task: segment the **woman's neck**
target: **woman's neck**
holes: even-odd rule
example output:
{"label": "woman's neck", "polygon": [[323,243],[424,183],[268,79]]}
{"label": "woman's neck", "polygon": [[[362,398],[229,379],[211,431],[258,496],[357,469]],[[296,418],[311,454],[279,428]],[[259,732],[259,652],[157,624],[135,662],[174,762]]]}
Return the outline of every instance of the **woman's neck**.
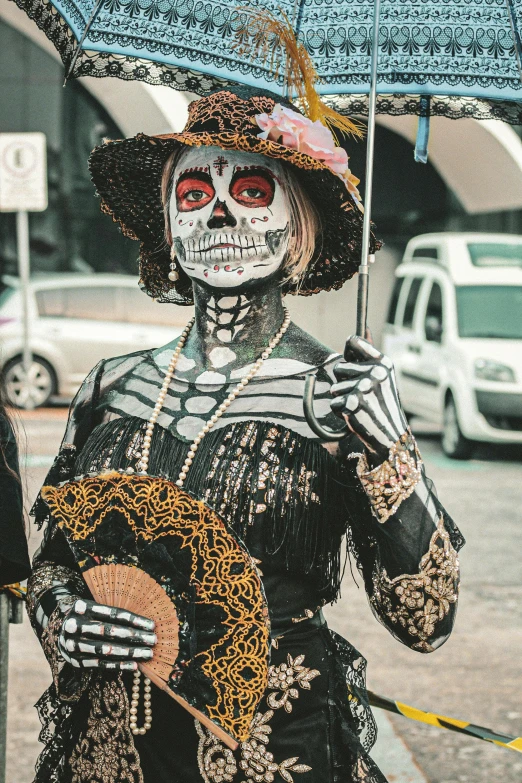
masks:
{"label": "woman's neck", "polygon": [[198,365],[208,367],[227,366],[227,370],[243,365],[258,357],[282,324],[284,316],[281,289],[273,285],[268,287],[251,291],[240,295],[231,295],[226,290],[215,292],[198,285],[194,285],[195,311],[195,323],[187,341],[184,353],[194,359]]}

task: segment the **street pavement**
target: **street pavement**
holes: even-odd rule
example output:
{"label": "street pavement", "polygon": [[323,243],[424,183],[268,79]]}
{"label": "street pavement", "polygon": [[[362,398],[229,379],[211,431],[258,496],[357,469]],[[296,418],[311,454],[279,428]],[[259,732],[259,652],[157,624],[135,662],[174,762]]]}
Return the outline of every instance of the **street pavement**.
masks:
{"label": "street pavement", "polygon": [[[409,650],[391,637],[372,616],[358,575],[358,587],[347,568],[341,600],[327,611],[329,624],[353,643],[368,659],[368,687],[375,692],[419,708],[479,724],[510,735],[522,736],[522,562],[522,453],[517,449],[483,447],[475,459],[460,463],[443,457],[437,437],[418,422],[413,423],[430,477],[434,480],[441,500],[460,527],[468,542],[461,554],[462,576],[461,598],[455,630],[449,641],[439,650],[427,656]],[[522,756],[516,752],[375,710],[381,733],[373,755],[391,783],[520,783],[522,779]],[[22,626],[11,626],[8,752],[7,783],[30,783],[39,745],[37,739],[39,724],[33,705],[50,681],[46,662],[26,619]],[[64,430],[66,411],[55,408],[23,414],[19,422],[19,433],[24,460],[24,478],[28,508],[39,489]],[[31,550],[36,549],[40,537],[33,528],[30,539]]]}

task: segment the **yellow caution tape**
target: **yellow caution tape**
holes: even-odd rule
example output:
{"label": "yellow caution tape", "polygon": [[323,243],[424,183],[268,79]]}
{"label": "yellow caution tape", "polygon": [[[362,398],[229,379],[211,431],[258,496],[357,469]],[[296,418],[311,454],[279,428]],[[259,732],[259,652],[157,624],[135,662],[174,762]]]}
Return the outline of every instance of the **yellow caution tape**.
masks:
{"label": "yellow caution tape", "polygon": [[27,591],[25,587],[21,586],[19,582],[7,585],[0,585],[0,592],[4,591],[8,591],[12,593],[15,597],[21,600],[25,600]]}
{"label": "yellow caution tape", "polygon": [[410,719],[440,728],[465,734],[515,751],[522,752],[522,737],[513,737],[464,721],[424,711],[397,701],[392,700],[369,691],[368,696],[371,705],[401,715]]}
{"label": "yellow caution tape", "polygon": [[435,726],[440,727],[439,718],[450,724],[458,727],[459,728],[465,728],[469,725],[467,722],[441,716],[421,710],[399,702],[395,702],[398,710],[403,716],[408,718]]}
{"label": "yellow caution tape", "polygon": [[522,753],[522,737],[518,737],[507,743],[503,743],[493,740],[494,743],[517,751]]}

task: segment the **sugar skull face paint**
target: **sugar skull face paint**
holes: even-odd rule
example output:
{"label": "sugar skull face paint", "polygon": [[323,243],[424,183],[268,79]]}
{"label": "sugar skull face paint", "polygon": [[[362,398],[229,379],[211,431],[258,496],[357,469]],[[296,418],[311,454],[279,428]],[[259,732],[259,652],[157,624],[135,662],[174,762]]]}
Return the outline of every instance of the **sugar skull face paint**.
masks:
{"label": "sugar skull face paint", "polygon": [[284,173],[279,163],[263,156],[211,147],[192,148],[183,155],[175,168],[169,206],[170,225],[174,249],[180,265],[190,278],[206,282],[210,286],[223,289],[249,287],[257,280],[262,280],[272,276],[280,269],[288,249],[289,231],[289,205],[286,193],[281,184]]}

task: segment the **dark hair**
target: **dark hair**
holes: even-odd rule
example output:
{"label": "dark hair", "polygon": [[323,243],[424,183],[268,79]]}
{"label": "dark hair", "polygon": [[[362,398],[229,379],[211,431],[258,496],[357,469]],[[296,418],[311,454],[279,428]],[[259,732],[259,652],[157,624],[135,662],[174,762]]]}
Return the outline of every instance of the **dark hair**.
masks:
{"label": "dark hair", "polygon": [[0,466],[0,471],[6,471],[15,478],[20,484],[20,477],[15,469],[9,463],[6,454],[6,446],[9,439],[11,438],[16,442],[15,428],[13,423],[12,416],[8,408],[8,402],[5,387],[4,373],[0,373]]}

